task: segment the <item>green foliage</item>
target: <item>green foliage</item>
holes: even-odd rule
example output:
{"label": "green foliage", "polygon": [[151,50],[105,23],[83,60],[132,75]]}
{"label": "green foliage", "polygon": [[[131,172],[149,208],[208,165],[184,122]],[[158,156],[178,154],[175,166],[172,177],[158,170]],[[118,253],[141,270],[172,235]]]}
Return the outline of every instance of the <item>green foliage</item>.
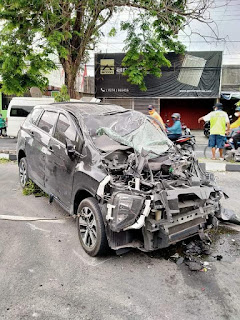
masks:
{"label": "green foliage", "polygon": [[[167,52],[172,51],[179,53],[184,53],[184,47],[177,39],[177,37],[170,28],[169,21],[167,24],[157,16],[155,18],[155,11],[152,15],[149,11],[148,14],[140,14],[132,23],[128,22],[121,25],[122,30],[129,32],[125,41],[126,45],[125,49],[126,53],[125,57],[123,60],[123,65],[127,67],[126,71],[124,73],[128,78],[128,82],[139,86],[141,90],[146,91],[147,89],[145,84],[144,77],[149,74],[159,77],[162,75],[161,70],[162,67],[170,67],[171,65],[170,61],[165,56]],[[171,20],[171,24],[181,27],[184,20],[184,18],[173,15],[168,15],[168,21]]]}
{"label": "green foliage", "polygon": [[63,85],[61,88],[60,92],[56,94],[54,98],[55,102],[63,102],[70,101],[70,95],[69,97],[66,85]]}
{"label": "green foliage", "polygon": [[34,195],[36,197],[47,197],[48,195],[37,186],[33,181],[29,180],[26,185],[22,192],[24,193],[22,194],[27,196],[30,195]]}
{"label": "green foliage", "polygon": [[0,164],[3,164],[11,162],[11,160],[3,158],[0,158]]}
{"label": "green foliage", "polygon": [[234,105],[239,106],[240,106],[240,100]]}
{"label": "green foliage", "polygon": [[117,32],[116,28],[114,26],[109,32],[108,34],[111,38],[112,37],[116,36]]}
{"label": "green foliage", "polygon": [[[161,77],[161,66],[170,66],[170,62],[166,59],[165,54],[170,51],[183,52],[184,48],[177,39],[177,34],[186,23],[186,17],[196,16],[196,12],[201,13],[201,2],[205,5],[212,0],[200,0],[196,10],[193,3],[192,8],[187,8],[187,0],[104,0],[98,1],[90,0],[0,0],[0,19],[3,26],[0,32],[0,72],[2,79],[2,89],[3,93],[21,95],[33,85],[43,90],[48,84],[47,73],[56,68],[56,63],[60,61],[65,72],[65,82],[68,92],[72,94],[77,73],[81,65],[86,62],[88,50],[94,48],[102,35],[102,28],[113,15],[120,10],[127,7],[135,11],[135,20],[122,23],[121,29],[127,31],[124,65],[128,68],[125,73],[131,83],[139,85],[141,89],[145,91],[144,77],[148,74]],[[107,33],[111,36],[115,36],[118,30],[114,27]],[[52,60],[53,56],[57,57],[56,62]]]}

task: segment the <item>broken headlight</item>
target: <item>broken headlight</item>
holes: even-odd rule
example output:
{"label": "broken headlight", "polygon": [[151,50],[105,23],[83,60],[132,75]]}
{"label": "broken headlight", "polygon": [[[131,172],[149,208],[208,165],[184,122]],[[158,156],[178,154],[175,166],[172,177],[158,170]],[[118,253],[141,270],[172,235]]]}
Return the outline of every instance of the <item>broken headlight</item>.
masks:
{"label": "broken headlight", "polygon": [[143,197],[135,195],[121,193],[117,193],[114,198],[113,202],[112,211],[112,218],[109,224],[110,224],[111,231],[118,232],[131,225],[135,222],[136,219],[139,215],[143,205],[144,199]]}

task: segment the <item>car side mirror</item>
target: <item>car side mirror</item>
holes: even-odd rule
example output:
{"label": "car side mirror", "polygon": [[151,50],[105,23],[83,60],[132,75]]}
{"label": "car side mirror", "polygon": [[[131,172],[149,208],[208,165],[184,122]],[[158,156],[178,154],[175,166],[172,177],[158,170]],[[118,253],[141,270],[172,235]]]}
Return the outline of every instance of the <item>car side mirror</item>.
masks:
{"label": "car side mirror", "polygon": [[66,138],[66,145],[67,153],[70,159],[73,160],[75,158],[76,152],[75,147],[68,138],[67,140]]}

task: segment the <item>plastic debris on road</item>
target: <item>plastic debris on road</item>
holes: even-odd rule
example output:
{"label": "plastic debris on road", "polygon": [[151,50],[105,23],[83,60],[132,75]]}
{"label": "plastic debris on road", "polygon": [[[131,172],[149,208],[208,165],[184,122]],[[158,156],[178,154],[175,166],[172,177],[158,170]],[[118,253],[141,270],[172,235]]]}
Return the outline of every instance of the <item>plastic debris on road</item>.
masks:
{"label": "plastic debris on road", "polygon": [[219,220],[220,218],[220,220],[229,222],[240,225],[240,218],[234,211],[230,209],[222,208],[220,212],[216,215]]}

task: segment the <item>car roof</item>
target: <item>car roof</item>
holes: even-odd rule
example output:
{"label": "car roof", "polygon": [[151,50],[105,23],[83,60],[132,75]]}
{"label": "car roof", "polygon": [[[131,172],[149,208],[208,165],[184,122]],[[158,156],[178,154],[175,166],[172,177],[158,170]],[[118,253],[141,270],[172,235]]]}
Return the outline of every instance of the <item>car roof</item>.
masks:
{"label": "car roof", "polygon": [[42,105],[42,107],[50,108],[48,107],[50,107],[64,110],[73,113],[76,117],[87,115],[102,115],[112,113],[122,112],[127,111],[126,109],[120,106],[112,104],[95,103],[83,102],[62,102],[60,103],[52,103],[46,106]]}

